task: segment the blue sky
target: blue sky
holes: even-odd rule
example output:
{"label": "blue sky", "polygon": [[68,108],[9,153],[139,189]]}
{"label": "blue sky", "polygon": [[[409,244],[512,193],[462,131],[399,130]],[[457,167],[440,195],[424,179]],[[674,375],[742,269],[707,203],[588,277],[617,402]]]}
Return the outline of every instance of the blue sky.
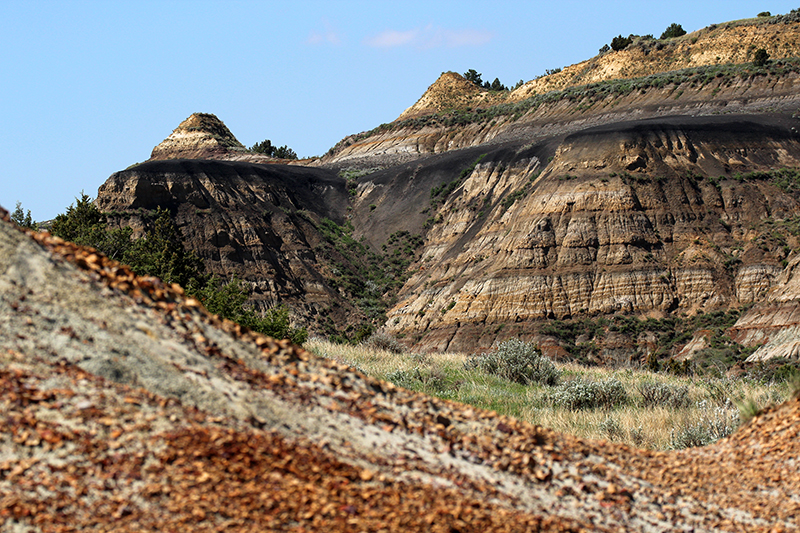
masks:
{"label": "blue sky", "polygon": [[22,1],[0,0],[0,112],[0,204],[11,211],[18,200],[38,220],[50,219],[70,205],[82,190],[93,197],[111,173],[148,158],[152,149],[192,112],[214,112],[247,147],[264,139],[293,148],[300,156],[322,155],[341,138],[389,122],[417,100],[442,72],[475,69],[490,81],[497,77],[506,85],[528,81],[550,69],[586,60],[618,34],[659,34],[674,21],[690,32],[715,23],[755,16],[759,12],[785,13],[800,6],[796,1],[649,2],[620,0],[614,2],[563,0],[554,2],[494,1],[260,1]]}

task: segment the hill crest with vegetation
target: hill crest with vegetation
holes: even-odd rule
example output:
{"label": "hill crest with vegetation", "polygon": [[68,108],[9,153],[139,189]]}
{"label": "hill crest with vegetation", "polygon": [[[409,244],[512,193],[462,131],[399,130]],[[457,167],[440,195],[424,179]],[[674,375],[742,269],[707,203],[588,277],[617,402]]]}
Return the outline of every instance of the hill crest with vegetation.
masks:
{"label": "hill crest with vegetation", "polygon": [[758,50],[764,50],[769,58],[777,61],[800,56],[800,41],[793,27],[800,22],[800,12],[782,16],[765,16],[719,24],[714,24],[693,32],[671,37],[656,38],[652,36],[629,35],[616,50],[606,43],[597,56],[573,65],[549,69],[546,73],[511,90],[498,91],[469,82],[460,74],[447,72],[431,85],[422,97],[398,117],[398,121],[444,111],[469,111],[505,103],[515,103],[553,91],[562,91],[573,87],[617,80],[647,77],[685,69],[728,64],[742,64],[752,62]]}

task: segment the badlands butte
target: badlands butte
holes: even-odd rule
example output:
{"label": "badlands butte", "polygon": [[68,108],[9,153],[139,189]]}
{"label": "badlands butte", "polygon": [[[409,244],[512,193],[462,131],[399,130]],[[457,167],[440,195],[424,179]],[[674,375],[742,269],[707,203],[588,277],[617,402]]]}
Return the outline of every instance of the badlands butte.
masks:
{"label": "badlands butte", "polygon": [[[793,279],[799,256],[800,126],[800,24],[793,14],[719,24],[673,39],[633,38],[633,43],[507,91],[492,92],[468,82],[459,74],[446,72],[395,121],[342,140],[321,158],[284,162],[249,152],[214,114],[193,114],[154,149],[150,160],[114,174],[99,188],[96,202],[114,224],[146,229],[147,214],[158,206],[170,208],[188,247],[200,254],[209,269],[225,278],[235,275],[253,287],[252,304],[262,309],[286,303],[296,324],[307,326],[312,334],[354,336],[380,326],[417,350],[479,350],[509,337],[535,341],[550,355],[566,355],[565,340],[541,331],[551,320],[578,321],[625,316],[659,319],[730,309],[744,313],[729,334],[745,346],[761,346],[753,359],[798,355],[790,330],[798,323]],[[624,335],[605,323],[604,335],[583,339],[588,359],[601,362],[609,358],[645,359],[653,350],[653,335]],[[762,48],[771,58],[761,66],[752,61]],[[658,357],[676,356],[683,346],[677,345]]]}

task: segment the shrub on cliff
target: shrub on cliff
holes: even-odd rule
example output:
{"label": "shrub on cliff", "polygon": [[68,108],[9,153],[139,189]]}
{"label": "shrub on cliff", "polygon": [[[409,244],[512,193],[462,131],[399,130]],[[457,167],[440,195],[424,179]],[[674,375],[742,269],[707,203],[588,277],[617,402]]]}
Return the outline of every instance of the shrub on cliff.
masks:
{"label": "shrub on cliff", "polygon": [[768,62],[770,55],[765,49],[761,48],[755,52],[753,59],[753,64],[756,66],[765,66]]}
{"label": "shrub on cliff", "polygon": [[96,207],[89,196],[82,192],[80,198],[76,198],[76,202],[68,207],[66,213],[59,214],[53,221],[50,230],[53,235],[80,245],[92,247],[114,260],[125,262],[125,257],[132,245],[131,240],[132,230],[128,228],[108,229],[106,215]]}
{"label": "shrub on cliff", "polygon": [[296,153],[286,145],[279,147],[272,145],[271,141],[268,139],[250,146],[249,151],[256,153],[260,153],[274,158],[295,160],[299,158]]}
{"label": "shrub on cliff", "polygon": [[479,370],[508,380],[527,385],[533,383],[553,386],[558,383],[560,373],[556,368],[552,361],[540,354],[532,344],[515,339],[512,339],[499,344],[494,352],[470,355],[466,363],[467,368]]}
{"label": "shrub on cliff", "polygon": [[201,300],[209,312],[229,319],[256,332],[278,339],[288,339],[299,345],[307,341],[308,335],[306,328],[293,328],[290,324],[288,307],[281,305],[270,309],[263,313],[259,313],[247,306],[246,303],[250,292],[245,284],[236,277],[223,284],[216,276],[212,276],[202,287],[195,287],[191,291],[197,298]]}
{"label": "shrub on cliff", "polygon": [[662,34],[659,38],[663,40],[678,37],[685,35],[687,32],[683,29],[681,25],[676,23],[672,23]]}
{"label": "shrub on cliff", "polygon": [[184,287],[187,293],[203,302],[209,312],[234,321],[253,330],[279,339],[288,338],[297,344],[302,344],[307,338],[306,328],[292,328],[289,324],[289,310],[283,305],[260,314],[245,306],[249,293],[245,285],[236,278],[224,284],[217,278],[204,273],[205,267],[201,259],[192,251],[186,251],[181,235],[168,210],[159,207],[155,211],[143,214],[150,227],[143,237],[131,240],[132,228],[108,229],[106,214],[99,210],[88,196],[82,193],[74,205],[69,206],[66,213],[60,214],[54,219],[51,230],[52,234],[75,243],[93,247],[109,257],[129,265],[137,275],[158,277],[166,283],[177,283]]}
{"label": "shrub on cliff", "polygon": [[166,283],[177,283],[184,287],[188,287],[193,280],[204,280],[204,265],[201,259],[192,251],[187,251],[184,246],[182,236],[178,230],[168,210],[158,207],[155,212],[155,220],[150,230],[142,237],[132,242],[130,249],[124,254],[123,261],[129,265],[137,274],[156,276]]}
{"label": "shrub on cliff", "polygon": [[622,35],[617,35],[619,36],[613,38],[611,42],[611,48],[615,51],[623,50],[632,43],[632,37],[622,37]]}
{"label": "shrub on cliff", "polygon": [[32,219],[31,212],[29,209],[26,214],[22,208],[21,202],[16,202],[16,207],[14,211],[10,216],[11,220],[21,227],[29,229],[36,229],[37,225]]}
{"label": "shrub on cliff", "polygon": [[462,75],[468,81],[480,87],[482,86],[483,82],[481,77],[481,73],[479,73],[474,69],[470,69]]}

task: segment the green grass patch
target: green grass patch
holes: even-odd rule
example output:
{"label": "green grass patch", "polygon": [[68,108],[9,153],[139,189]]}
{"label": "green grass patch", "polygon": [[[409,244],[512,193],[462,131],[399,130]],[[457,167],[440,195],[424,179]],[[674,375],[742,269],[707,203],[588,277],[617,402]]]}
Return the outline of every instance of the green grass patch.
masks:
{"label": "green grass patch", "polygon": [[769,405],[783,402],[793,394],[795,385],[790,381],[688,376],[654,373],[642,368],[613,369],[553,363],[560,376],[559,385],[549,385],[531,381],[525,384],[505,378],[469,364],[470,355],[454,353],[424,354],[378,350],[367,345],[339,345],[319,339],[311,339],[304,346],[318,355],[346,363],[371,376],[390,381],[404,388],[493,411],[584,438],[607,439],[649,449],[671,449],[708,444],[735,431],[740,423]]}

